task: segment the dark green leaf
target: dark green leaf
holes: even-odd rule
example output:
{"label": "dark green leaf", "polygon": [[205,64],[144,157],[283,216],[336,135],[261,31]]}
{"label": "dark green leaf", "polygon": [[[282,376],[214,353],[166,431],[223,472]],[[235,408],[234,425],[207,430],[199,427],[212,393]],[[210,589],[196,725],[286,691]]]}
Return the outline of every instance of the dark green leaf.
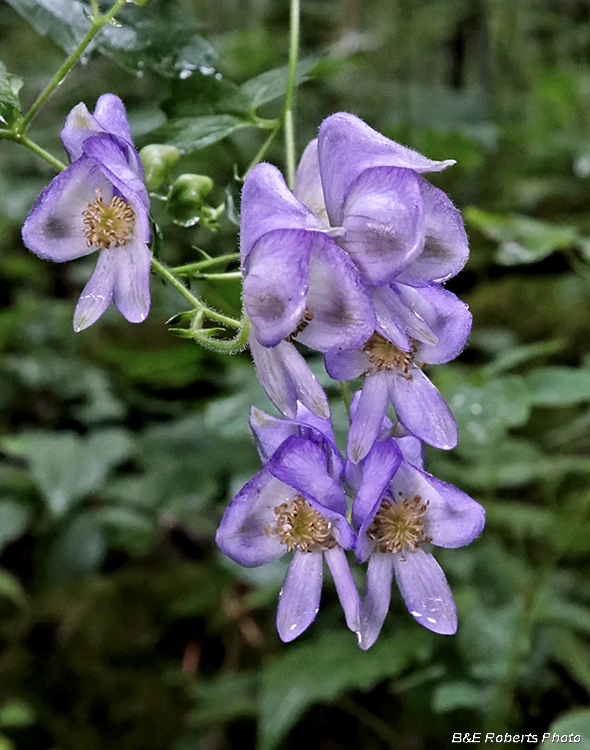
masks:
{"label": "dark green leaf", "polygon": [[[284,66],[267,71],[241,85],[241,92],[249,102],[252,109],[256,109],[263,104],[283,96],[287,90],[288,72],[288,67]],[[298,85],[310,79],[310,74],[319,62],[321,58],[312,57],[303,59],[298,62],[295,83]]]}
{"label": "dark green leaf", "polygon": [[590,750],[590,711],[581,709],[568,713],[552,723],[548,728],[548,732],[551,736],[542,743],[541,750],[553,750],[556,744],[550,740],[554,733],[560,737],[565,736],[574,735],[574,741],[559,742],[560,750]]}
{"label": "dark green leaf", "polygon": [[9,73],[3,63],[0,60],[0,127],[11,127],[21,114],[19,97],[18,93],[23,83],[22,79]]}
{"label": "dark green leaf", "polygon": [[157,142],[176,146],[182,153],[189,154],[206,147],[224,138],[237,130],[245,127],[252,126],[252,122],[243,119],[234,115],[224,114],[220,115],[182,118],[173,120],[147,135],[144,140],[148,139],[152,142]]}
{"label": "dark green leaf", "polygon": [[94,511],[82,513],[68,521],[53,540],[47,555],[39,570],[42,581],[47,585],[54,584],[88,575],[96,570],[102,562],[106,549],[104,537],[99,518]]}
{"label": "dark green leaf", "polygon": [[582,402],[590,401],[590,370],[578,368],[562,367],[555,366],[536,370],[527,375],[526,379],[532,403],[541,406],[566,406]]}
{"label": "dark green leaf", "polygon": [[29,523],[31,514],[29,508],[14,500],[8,498],[0,499],[0,551],[9,543],[20,536],[26,529]]}
{"label": "dark green leaf", "polygon": [[194,688],[195,707],[190,720],[193,727],[197,728],[208,724],[229,721],[246,716],[253,716],[257,713],[258,707],[259,676],[257,672],[251,671],[244,671],[236,674],[221,675],[215,679],[207,682],[197,683]]}
{"label": "dark green leaf", "polygon": [[465,681],[463,682],[441,682],[436,688],[434,692],[432,706],[434,711],[438,713],[444,713],[461,708],[481,709],[488,705],[490,700],[490,688]]}
{"label": "dark green leaf", "polygon": [[423,661],[429,656],[431,640],[427,631],[414,629],[400,632],[388,639],[384,636],[366,653],[358,648],[352,633],[334,632],[323,635],[314,644],[293,646],[272,662],[263,672],[259,729],[259,750],[271,750],[275,748],[305,710],[317,702],[332,702],[348,689],[367,689],[383,678],[394,676],[417,661]]}
{"label": "dark green leaf", "polygon": [[226,79],[216,77],[212,68],[210,74],[204,74],[197,71],[189,77],[172,82],[171,97],[161,106],[170,120],[174,119],[191,117],[192,118],[223,114],[235,115],[247,119],[252,109],[250,102],[237,85]]}

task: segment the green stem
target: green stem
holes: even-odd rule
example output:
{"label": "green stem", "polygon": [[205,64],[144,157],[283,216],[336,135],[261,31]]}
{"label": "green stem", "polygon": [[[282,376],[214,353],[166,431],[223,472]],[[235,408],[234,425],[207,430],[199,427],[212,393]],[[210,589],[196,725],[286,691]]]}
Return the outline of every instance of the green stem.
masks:
{"label": "green stem", "polygon": [[211,319],[237,329],[241,328],[242,324],[234,319],[217,312],[210,308],[197,297],[178,279],[174,275],[169,269],[152,255],[151,262],[152,268],[163,278],[176,288],[195,309],[204,311],[207,316]]}
{"label": "green stem", "polygon": [[231,253],[219,256],[192,263],[179,266],[169,269],[173,273],[179,275],[189,275],[196,273],[205,268],[226,262],[234,261],[239,259],[239,253]]}
{"label": "green stem", "polygon": [[340,383],[343,400],[345,404],[347,413],[350,420],[350,410],[352,398],[352,395],[348,381],[341,381]]}
{"label": "green stem", "polygon": [[48,85],[33,104],[16,129],[17,134],[23,135],[25,131],[41,107],[73,67],[98,32],[104,25],[112,20],[121,7],[125,4],[126,0],[116,0],[111,9],[103,16],[94,16],[91,27],[78,46],[71,54],[57,71]]}
{"label": "green stem", "polygon": [[251,162],[246,171],[242,179],[244,179],[247,175],[263,158],[270,147],[276,136],[280,128],[280,122],[271,132],[267,138],[259,151]]}
{"label": "green stem", "polygon": [[66,165],[36,143],[24,135],[10,130],[0,130],[0,139],[3,138],[22,144],[34,153],[42,158],[58,170],[61,171],[65,169]]}
{"label": "green stem", "polygon": [[237,279],[242,278],[242,271],[236,271],[234,272],[210,273],[200,273],[196,274],[196,277],[202,279],[209,279],[224,280]]}
{"label": "green stem", "polygon": [[289,57],[287,90],[285,95],[284,112],[283,116],[284,122],[284,127],[287,171],[287,183],[289,188],[293,189],[295,177],[295,145],[293,112],[296,74],[300,31],[300,5],[299,0],[291,0],[290,7],[290,34]]}

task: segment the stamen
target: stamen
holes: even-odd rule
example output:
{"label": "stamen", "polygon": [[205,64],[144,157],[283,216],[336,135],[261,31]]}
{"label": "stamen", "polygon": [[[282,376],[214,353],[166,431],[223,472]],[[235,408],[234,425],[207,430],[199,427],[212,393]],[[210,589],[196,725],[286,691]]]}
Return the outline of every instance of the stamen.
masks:
{"label": "stamen", "polygon": [[415,353],[417,349],[414,341],[410,339],[410,351],[405,351],[399,348],[375,331],[364,346],[364,351],[368,353],[369,357],[370,366],[368,370],[365,374],[374,374],[379,371],[386,370],[390,371],[396,369],[407,381],[413,378],[409,368],[413,365]]}
{"label": "stamen", "polygon": [[423,544],[431,541],[430,537],[424,534],[425,517],[429,502],[422,502],[421,496],[417,495],[410,499],[405,498],[400,494],[400,500],[394,501],[388,498],[384,498],[367,532],[370,539],[374,542],[376,550],[383,553],[392,553],[406,549],[414,553]]}
{"label": "stamen", "polygon": [[282,544],[285,544],[290,552],[297,549],[303,552],[316,552],[334,547],[337,543],[332,534],[332,524],[326,518],[313,508],[305,498],[298,494],[290,501],[276,506],[274,510],[276,518],[275,524],[266,528],[266,533],[278,537]]}
{"label": "stamen", "polygon": [[133,231],[135,219],[135,213],[132,207],[119,196],[113,196],[108,205],[103,200],[101,188],[96,188],[96,199],[83,213],[84,232],[87,239],[86,243],[89,248],[93,245],[105,249],[113,246],[117,247],[125,244]]}
{"label": "stamen", "polygon": [[294,330],[286,338],[286,340],[292,342],[294,338],[306,328],[311,320],[313,320],[314,316],[313,312],[312,312],[306,308],[302,319]]}

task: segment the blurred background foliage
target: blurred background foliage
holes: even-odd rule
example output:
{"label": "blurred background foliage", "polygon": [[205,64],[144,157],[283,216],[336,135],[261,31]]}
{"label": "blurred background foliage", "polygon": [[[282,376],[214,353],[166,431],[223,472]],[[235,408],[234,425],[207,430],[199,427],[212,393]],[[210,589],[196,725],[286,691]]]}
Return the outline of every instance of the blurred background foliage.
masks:
{"label": "blurred background foliage", "polygon": [[[43,262],[23,249],[19,229],[35,197],[53,176],[53,169],[22,147],[0,140],[0,749],[53,750],[181,750],[447,748],[454,732],[543,733],[550,727],[583,734],[589,748],[590,668],[590,5],[578,0],[303,0],[301,59],[296,131],[299,154],[327,114],[344,109],[434,159],[456,158],[458,164],[433,178],[463,209],[473,252],[465,271],[448,285],[470,304],[475,320],[470,346],[455,363],[431,369],[460,423],[460,446],[450,453],[430,452],[430,471],[466,490],[486,506],[488,521],[483,536],[469,547],[438,554],[456,595],[460,624],[456,638],[438,637],[414,624],[396,592],[380,641],[366,654],[357,649],[328,584],[317,621],[294,645],[281,645],[274,627],[274,610],[284,571],[282,563],[245,571],[219,555],[213,535],[226,503],[259,466],[247,425],[250,404],[268,409],[247,354],[224,358],[168,333],[165,321],[183,308],[177,292],[153,278],[153,306],[148,322],[134,327],[111,310],[91,329],[75,335],[70,327],[74,304],[94,262],[86,259],[62,266]],[[236,251],[240,180],[268,134],[264,122],[279,115],[285,84],[289,10],[287,0],[152,0],[146,7],[124,6],[120,28],[108,27],[37,117],[30,135],[62,159],[59,132],[69,108],[109,90],[124,98],[137,143],[173,143],[184,153],[172,173],[205,173],[215,182],[209,203],[227,205],[215,233],[196,222],[189,229],[172,222],[164,201],[153,200],[153,215],[162,228],[159,256],[170,265],[198,260],[197,247],[213,255]],[[66,0],[0,0],[0,78],[22,76],[21,103],[28,108],[87,27],[83,3]],[[239,314],[239,284],[232,282],[195,283],[216,308]],[[347,427],[337,391],[327,383],[340,436]],[[266,158],[283,167],[282,138],[276,138]],[[4,95],[3,118],[14,116],[14,107]]]}

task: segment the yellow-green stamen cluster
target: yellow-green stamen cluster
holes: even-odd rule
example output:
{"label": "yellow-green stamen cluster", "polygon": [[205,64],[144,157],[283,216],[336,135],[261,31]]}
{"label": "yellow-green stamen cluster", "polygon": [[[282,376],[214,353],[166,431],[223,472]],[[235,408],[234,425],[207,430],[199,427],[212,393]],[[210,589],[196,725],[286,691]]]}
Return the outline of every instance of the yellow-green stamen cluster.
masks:
{"label": "yellow-green stamen cluster", "polygon": [[275,524],[266,529],[267,534],[277,536],[290,552],[296,550],[303,552],[316,552],[336,546],[336,542],[332,534],[332,524],[322,514],[315,510],[307,500],[300,495],[296,495],[291,501],[276,506],[274,510],[276,518]]}
{"label": "yellow-green stamen cluster", "polygon": [[366,374],[374,374],[377,372],[385,370],[398,370],[401,375],[408,380],[412,380],[412,375],[410,369],[414,361],[414,355],[416,351],[416,345],[411,341],[410,351],[405,351],[397,347],[378,333],[374,332],[364,346],[364,350],[369,356],[370,367]]}
{"label": "yellow-green stamen cluster", "polygon": [[97,187],[96,192],[97,196],[95,200],[83,213],[84,232],[87,238],[86,242],[88,247],[95,245],[101,249],[105,249],[113,246],[117,247],[125,245],[133,230],[135,219],[135,213],[132,207],[119,196],[113,196],[108,204],[104,201],[101,189]]}
{"label": "yellow-green stamen cluster", "polygon": [[416,495],[410,499],[405,498],[400,494],[400,498],[397,502],[388,498],[384,498],[367,531],[368,536],[374,543],[376,551],[384,553],[393,553],[402,550],[408,550],[414,553],[422,544],[432,540],[424,533],[425,517],[428,506],[428,502],[423,502],[420,496]]}

